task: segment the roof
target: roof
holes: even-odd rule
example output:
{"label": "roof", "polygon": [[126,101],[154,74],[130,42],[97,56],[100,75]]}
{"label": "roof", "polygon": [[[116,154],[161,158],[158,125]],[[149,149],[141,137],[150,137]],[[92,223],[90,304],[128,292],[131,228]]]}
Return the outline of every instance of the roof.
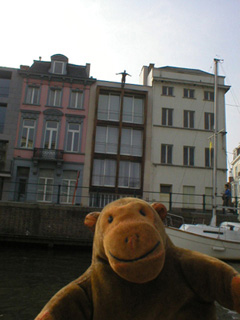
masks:
{"label": "roof", "polygon": [[156,68],[159,69],[163,70],[163,69],[167,71],[174,72],[190,74],[197,75],[214,76],[213,74],[206,72],[203,71],[198,69],[182,68],[170,66],[163,66],[165,67]]}
{"label": "roof", "polygon": [[[55,73],[54,76],[61,76],[59,77],[65,76],[66,78],[66,76],[74,78],[84,78],[88,79],[89,78],[87,74],[86,66],[80,66],[71,64],[67,64],[67,73],[66,75],[56,74]],[[27,73],[33,74],[46,75],[53,75],[51,72],[50,74],[49,71],[51,67],[51,62],[39,61],[34,61],[33,65],[27,70]]]}

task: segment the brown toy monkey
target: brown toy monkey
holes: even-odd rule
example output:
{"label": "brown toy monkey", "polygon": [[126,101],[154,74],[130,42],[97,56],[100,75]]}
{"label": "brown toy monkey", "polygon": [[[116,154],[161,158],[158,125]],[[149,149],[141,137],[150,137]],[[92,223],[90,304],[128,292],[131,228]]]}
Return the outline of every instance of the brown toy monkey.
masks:
{"label": "brown toy monkey", "polygon": [[95,231],[93,246],[92,264],[84,274],[58,292],[47,304],[35,320],[134,320],[211,320],[216,319],[215,301],[227,308],[240,312],[240,275],[232,268],[221,261],[199,253],[175,247],[167,236],[160,216],[164,217],[167,209],[161,204],[150,205],[144,201],[134,198],[124,198],[111,203],[104,208],[101,213],[91,213],[86,216],[85,224]]}

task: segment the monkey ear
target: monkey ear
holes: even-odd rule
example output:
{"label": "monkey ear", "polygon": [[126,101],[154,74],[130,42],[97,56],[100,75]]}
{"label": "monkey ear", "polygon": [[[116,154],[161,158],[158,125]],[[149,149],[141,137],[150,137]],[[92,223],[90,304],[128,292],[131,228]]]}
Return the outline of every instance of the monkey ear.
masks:
{"label": "monkey ear", "polygon": [[84,223],[93,233],[95,230],[96,223],[100,214],[100,212],[92,212],[88,214],[87,215],[85,218]]}
{"label": "monkey ear", "polygon": [[161,203],[155,202],[156,203],[152,203],[151,206],[158,214],[160,217],[162,221],[164,221],[167,215],[167,210],[165,206]]}

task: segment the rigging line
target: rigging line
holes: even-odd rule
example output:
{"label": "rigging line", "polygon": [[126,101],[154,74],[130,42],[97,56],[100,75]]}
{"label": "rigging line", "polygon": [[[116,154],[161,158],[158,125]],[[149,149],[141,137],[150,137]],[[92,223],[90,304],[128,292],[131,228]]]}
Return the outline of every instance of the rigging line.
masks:
{"label": "rigging line", "polygon": [[[238,105],[239,107],[239,102],[237,97],[233,88],[231,88],[230,91],[232,95],[233,99],[235,103],[235,105]],[[225,76],[230,82],[231,83],[230,79],[227,75],[226,72],[223,67],[222,62],[220,65]]]}
{"label": "rigging line", "polygon": [[240,108],[240,105],[232,104],[230,104],[226,103],[226,105],[235,107]]}

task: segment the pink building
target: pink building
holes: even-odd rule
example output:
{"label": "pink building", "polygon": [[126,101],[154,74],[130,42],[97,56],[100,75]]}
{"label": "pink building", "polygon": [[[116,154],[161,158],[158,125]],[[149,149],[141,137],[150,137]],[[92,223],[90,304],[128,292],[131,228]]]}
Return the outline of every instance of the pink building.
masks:
{"label": "pink building", "polygon": [[69,64],[67,56],[56,54],[51,57],[51,61],[47,62],[39,60],[34,62],[31,67],[21,66],[19,73],[23,78],[23,87],[14,153],[13,170],[13,179],[12,200],[23,201],[33,201],[53,203],[81,204],[81,191],[83,170],[85,158],[86,138],[89,102],[90,88],[96,80],[89,76],[91,65],[82,66]]}

